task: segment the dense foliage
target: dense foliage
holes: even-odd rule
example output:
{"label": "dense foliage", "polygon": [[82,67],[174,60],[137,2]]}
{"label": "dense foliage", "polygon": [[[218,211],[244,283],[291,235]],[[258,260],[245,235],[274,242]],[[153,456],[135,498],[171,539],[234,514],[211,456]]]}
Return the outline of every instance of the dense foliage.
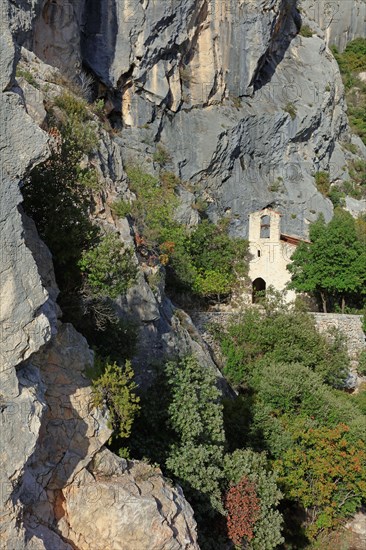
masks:
{"label": "dense foliage", "polygon": [[97,238],[99,232],[97,227],[93,225],[89,219],[90,198],[88,190],[78,181],[78,164],[81,157],[75,151],[70,155],[69,144],[63,141],[61,147],[53,151],[51,156],[46,162],[35,167],[32,171],[29,178],[25,181],[22,190],[25,211],[30,215],[36,224],[40,236],[45,241],[52,253],[57,281],[62,294],[62,298],[75,291],[81,284],[81,278],[78,264],[83,250],[87,249]]}
{"label": "dense foliage", "polygon": [[221,222],[216,225],[204,219],[195,229],[190,230],[175,219],[175,211],[180,202],[177,192],[182,183],[173,173],[161,171],[159,179],[147,174],[134,165],[127,168],[130,187],[137,197],[131,204],[118,200],[113,207],[115,214],[121,216],[131,215],[137,234],[137,246],[146,253],[147,248],[167,269],[168,278],[167,282],[168,288],[176,293],[186,292],[205,299],[219,299],[229,296],[237,281],[238,275],[244,275],[246,265],[247,243],[244,239],[232,238],[228,235],[227,223]]}
{"label": "dense foliage", "polygon": [[275,462],[275,468],[279,473],[281,483],[287,495],[301,503],[307,512],[308,524],[308,534],[313,537],[323,530],[336,527],[340,519],[351,516],[361,507],[366,495],[366,472],[365,468],[366,456],[365,442],[360,440],[355,443],[350,441],[348,425],[340,424],[331,429],[325,427],[315,428],[304,425],[295,426],[292,430],[294,445],[284,453],[282,457]]}
{"label": "dense foliage", "polygon": [[171,448],[166,464],[168,469],[182,484],[194,498],[196,505],[195,509],[200,515],[209,513],[217,510],[222,512],[221,493],[220,487],[223,477],[222,467],[225,437],[223,423],[222,406],[220,402],[220,393],[216,387],[214,374],[208,369],[200,366],[193,357],[187,357],[180,362],[178,369],[176,362],[168,363],[166,367],[168,383],[171,388],[171,402],[168,409],[168,421],[177,437],[177,442]]}
{"label": "dense foliage", "polygon": [[292,274],[290,287],[300,291],[313,293],[322,303],[324,312],[331,308],[340,307],[343,313],[347,302],[362,307],[366,294],[366,250],[364,244],[358,237],[355,221],[347,211],[337,208],[330,223],[325,224],[323,216],[319,218],[317,222],[310,226],[310,234],[311,244],[301,243],[297,248],[292,257],[292,263],[287,267]]}
{"label": "dense foliage", "polygon": [[273,549],[282,541],[281,533],[282,519],[276,508],[282,496],[276,484],[276,476],[270,471],[265,455],[246,450],[237,450],[233,453],[229,453],[225,435],[223,409],[221,394],[215,384],[215,376],[211,369],[200,365],[196,358],[189,356],[175,362],[168,362],[163,369],[158,369],[156,383],[141,396],[141,416],[137,420],[129,444],[132,454],[138,457],[146,457],[162,466],[165,472],[182,486],[186,496],[193,506],[199,526],[200,544],[202,548],[224,548],[227,540],[225,524],[225,496],[243,477],[256,486],[256,494],[260,507],[253,529],[253,537],[248,548],[255,550]]}
{"label": "dense foliage", "polygon": [[245,309],[225,331],[218,327],[217,335],[226,358],[225,368],[224,372],[230,381],[237,385],[250,384],[256,375],[273,362],[286,364],[298,362],[319,374],[322,380],[335,386],[341,386],[348,372],[349,362],[344,344],[339,334],[335,334],[332,340],[320,334],[316,329],[314,320],[307,313],[290,308],[283,303],[279,308],[272,302],[271,307],[261,310],[251,308]]}
{"label": "dense foliage", "polygon": [[275,471],[279,476],[279,484],[286,500],[287,518],[286,532],[288,537],[293,519],[304,511],[305,542],[301,537],[301,525],[293,535],[296,548],[302,547],[328,530],[337,528],[346,518],[350,517],[366,498],[366,489],[364,468],[366,432],[364,391],[358,396],[351,396],[333,386],[341,386],[350,367],[343,343],[336,334],[326,336],[318,334],[310,317],[289,306],[269,300],[261,312],[251,309],[246,310],[224,330],[220,327],[214,332],[219,340],[225,357],[228,376],[242,393],[236,401],[225,399],[224,404],[224,424],[228,445],[233,455],[249,448],[257,452],[266,451]]}

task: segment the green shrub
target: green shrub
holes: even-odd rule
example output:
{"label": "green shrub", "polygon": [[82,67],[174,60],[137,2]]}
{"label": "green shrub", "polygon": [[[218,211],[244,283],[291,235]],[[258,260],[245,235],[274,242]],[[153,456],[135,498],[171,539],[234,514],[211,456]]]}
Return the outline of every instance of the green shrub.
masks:
{"label": "green shrub", "polygon": [[279,192],[283,186],[283,181],[281,177],[278,177],[268,188],[268,190],[271,192]]}
{"label": "green shrub", "polygon": [[78,173],[77,180],[78,178],[78,183],[85,187],[86,189],[90,189],[92,191],[100,191],[102,187],[100,180],[99,182],[98,174],[95,168],[85,167],[87,168],[78,168]]}
{"label": "green shrub", "polygon": [[99,243],[89,250],[83,251],[79,266],[81,270],[85,275],[85,283],[90,290],[93,296],[104,296],[112,298],[116,298],[120,295],[125,293],[127,289],[135,280],[137,272],[137,268],[133,258],[133,251],[130,247],[126,249],[116,233],[107,233]]}
{"label": "green shrub", "polygon": [[361,186],[362,186],[366,187],[366,161],[361,159],[355,160],[355,159],[348,163],[348,167],[350,175],[355,183]]}
{"label": "green shrub", "polygon": [[62,94],[56,97],[54,101],[55,105],[64,111],[67,116],[72,117],[76,117],[79,121],[85,122],[90,119],[90,115],[88,110],[88,106],[87,102],[83,99],[71,93],[67,92],[63,92]]}
{"label": "green shrub", "polygon": [[358,150],[358,147],[354,144],[350,142],[344,142],[343,144],[342,142],[342,147],[353,154],[357,154]]}
{"label": "green shrub", "polygon": [[155,152],[153,155],[153,161],[160,165],[160,166],[164,166],[171,161],[171,157],[169,153],[166,148],[162,145],[158,144]]}
{"label": "green shrub", "polygon": [[224,455],[224,444],[225,438],[223,424],[222,406],[220,402],[220,393],[216,387],[214,374],[209,368],[201,366],[194,357],[188,357],[177,363],[170,363],[166,364],[167,379],[171,390],[172,398],[168,410],[170,426],[178,437],[177,443],[173,445],[166,462],[168,470],[180,481],[186,494],[192,498],[195,504],[195,510],[199,517],[206,514],[211,514],[215,511],[223,512],[221,497],[221,485],[223,478],[222,464]]}
{"label": "green shrub", "polygon": [[348,43],[343,53],[339,53],[336,47],[332,48],[333,53],[339,65],[343,81],[346,88],[346,96],[348,107],[348,114],[350,126],[355,133],[360,136],[366,145],[366,84],[358,78],[358,73],[366,70],[366,38],[358,38]]}
{"label": "green shrub", "polygon": [[25,181],[22,189],[25,211],[35,222],[40,236],[46,243],[52,253],[57,283],[61,291],[61,301],[72,295],[75,300],[74,292],[81,287],[81,278],[78,264],[83,250],[87,249],[99,233],[98,228],[89,221],[90,194],[87,189],[79,183],[78,155],[63,146],[61,151],[53,153],[47,161],[35,167]]}
{"label": "green shrub", "polygon": [[65,119],[60,120],[58,125],[62,135],[66,147],[71,150],[78,152],[79,155],[91,153],[97,145],[98,141],[98,137],[96,131],[96,125],[91,119],[91,114],[88,108],[88,104],[85,100],[78,97],[71,93],[65,92],[54,99],[55,105],[61,109],[65,115]]}
{"label": "green shrub", "polygon": [[328,196],[330,188],[330,182],[329,173],[321,171],[319,171],[314,175],[316,186],[318,191],[324,195],[326,197]]}
{"label": "green shrub", "polygon": [[311,28],[307,25],[302,25],[299,33],[300,33],[301,36],[306,37],[312,37],[314,33],[313,32]]}
{"label": "green shrub", "polygon": [[281,308],[277,311],[272,307],[264,313],[248,308],[224,330],[220,330],[217,336],[226,359],[225,372],[230,381],[238,385],[252,383],[261,364],[275,362],[294,363],[298,362],[308,368],[318,373],[324,382],[337,386],[341,385],[348,373],[349,361],[343,341],[339,335],[330,340],[316,330],[313,318],[306,313]]}
{"label": "green shrub", "polygon": [[332,186],[329,191],[328,194],[329,199],[332,201],[334,207],[339,207],[339,206],[343,207],[345,204],[345,193],[342,191],[336,186]]}
{"label": "green shrub", "polygon": [[192,208],[195,210],[197,210],[200,214],[204,214],[206,211],[208,207],[208,202],[201,198],[197,198],[197,200],[192,204]]}
{"label": "green shrub", "polygon": [[106,117],[105,114],[105,104],[104,99],[99,99],[95,101],[92,107],[95,114],[103,121],[104,121]]}
{"label": "green shrub", "polygon": [[172,190],[176,190],[181,184],[182,183],[180,179],[172,172],[166,171],[161,171],[160,176],[160,178],[161,184],[164,189]]}
{"label": "green shrub", "polygon": [[292,103],[289,103],[284,107],[284,111],[288,113],[293,121],[296,118],[297,112],[296,106]]}
{"label": "green shrub", "polygon": [[134,420],[140,409],[139,403],[140,399],[135,392],[137,386],[133,381],[134,373],[131,364],[128,360],[123,368],[115,363],[110,363],[96,358],[97,364],[95,368],[96,372],[100,371],[100,375],[93,381],[94,406],[100,407],[104,405],[108,408],[109,414],[109,422],[111,427],[119,438],[129,438]]}
{"label": "green shrub", "polygon": [[131,203],[127,202],[123,199],[120,199],[116,201],[111,205],[111,209],[117,217],[122,218],[124,218],[131,213],[132,208]]}
{"label": "green shrub", "polygon": [[40,87],[37,81],[33,75],[30,71],[26,69],[21,67],[18,65],[16,69],[16,77],[20,78],[24,78],[28,83],[34,87],[34,88],[39,89]]}

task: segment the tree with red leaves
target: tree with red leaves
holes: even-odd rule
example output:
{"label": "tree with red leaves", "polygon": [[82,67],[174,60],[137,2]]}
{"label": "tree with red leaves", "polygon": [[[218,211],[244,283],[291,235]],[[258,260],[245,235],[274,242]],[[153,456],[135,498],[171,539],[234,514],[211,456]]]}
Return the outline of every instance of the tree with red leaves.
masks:
{"label": "tree with red leaves", "polygon": [[257,495],[255,483],[249,481],[248,477],[243,477],[238,484],[230,488],[225,499],[225,508],[228,512],[227,519],[228,536],[236,546],[241,546],[244,541],[251,541],[254,535],[253,528],[260,515],[260,501]]}

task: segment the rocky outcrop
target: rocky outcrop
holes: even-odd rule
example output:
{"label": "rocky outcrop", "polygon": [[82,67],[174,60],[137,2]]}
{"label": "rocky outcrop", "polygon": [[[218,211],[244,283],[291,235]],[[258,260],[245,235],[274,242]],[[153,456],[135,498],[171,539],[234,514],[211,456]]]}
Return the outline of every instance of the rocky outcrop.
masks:
{"label": "rocky outcrop", "polygon": [[65,489],[59,502],[60,517],[58,524],[63,536],[81,550],[105,550],[106,541],[112,541],[113,548],[157,550],[198,549],[192,510],[185,500],[181,490],[169,487],[162,477],[160,470],[143,463],[135,463],[118,458],[107,450],[103,448],[94,458],[89,468],[76,477],[75,482]]}
{"label": "rocky outcrop", "polygon": [[[22,529],[16,527],[19,508],[12,500],[13,489],[20,481],[24,464],[35,449],[44,404],[37,393],[36,386],[40,382],[38,374],[31,370],[22,378],[15,368],[50,340],[55,327],[55,306],[53,298],[42,284],[34,254],[26,242],[26,234],[19,205],[21,201],[19,180],[32,165],[47,157],[47,137],[26,114],[21,97],[12,91],[16,50],[10,30],[7,5],[1,4],[1,47],[0,66],[1,82],[0,107],[1,141],[0,145],[2,168],[0,175],[0,222],[1,244],[0,281],[0,317],[1,337],[0,356],[1,400],[1,466],[0,471],[2,520],[0,526],[0,541],[4,548],[21,548],[15,541]],[[11,530],[14,535],[12,543],[7,546]]]}
{"label": "rocky outcrop", "polygon": [[102,447],[112,434],[103,414],[93,406],[91,386],[84,372],[92,367],[93,357],[85,339],[76,332],[70,324],[59,325],[57,334],[50,344],[33,356],[31,361],[20,370],[20,380],[28,380],[28,385],[38,379],[39,391],[36,399],[44,404],[43,414],[33,420],[39,429],[36,446],[25,464],[21,481],[12,493],[12,500],[22,506],[22,521],[25,531],[25,539],[42,541],[40,548],[51,549],[57,540],[60,545],[56,548],[103,549],[112,541],[114,546],[126,549],[142,548],[196,548],[196,534],[192,511],[180,490],[169,487],[160,472],[145,464],[123,461]]}
{"label": "rocky outcrop", "polygon": [[302,0],[299,3],[299,9],[304,22],[309,22],[311,27],[315,30],[323,32],[326,41],[328,45],[335,45],[342,51],[348,42],[359,37],[365,37],[366,33],[366,3],[362,0],[344,1],[346,0]]}
{"label": "rocky outcrop", "polygon": [[[94,407],[89,379],[85,376],[85,370],[92,367],[93,356],[85,340],[69,324],[59,325],[57,334],[46,347],[37,353],[17,371],[20,396],[16,402],[3,404],[3,433],[9,442],[4,468],[9,480],[3,484],[9,491],[4,500],[1,526],[3,548],[36,549],[47,550],[73,548],[103,550],[111,540],[114,546],[126,549],[198,548],[196,542],[196,528],[192,510],[180,490],[169,486],[159,471],[146,464],[119,459],[102,447],[111,434],[104,415]],[[15,528],[20,522],[22,529]]]}

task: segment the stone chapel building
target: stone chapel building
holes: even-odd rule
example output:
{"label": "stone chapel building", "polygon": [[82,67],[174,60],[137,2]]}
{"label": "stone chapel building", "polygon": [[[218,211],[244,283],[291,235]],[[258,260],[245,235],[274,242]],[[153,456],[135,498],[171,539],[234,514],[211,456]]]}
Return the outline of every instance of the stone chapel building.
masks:
{"label": "stone chapel building", "polygon": [[[270,208],[266,208],[260,211],[254,212],[249,215],[249,249],[250,253],[249,270],[248,275],[252,285],[252,302],[255,303],[256,299],[256,294],[260,291],[265,292],[268,287],[271,286],[280,291],[285,290],[287,284],[291,279],[291,275],[286,266],[290,263],[292,255],[298,244],[302,241],[309,242],[298,237],[285,234],[281,232],[281,214]],[[286,290],[286,300],[290,301],[294,300],[296,293],[292,290]]]}

